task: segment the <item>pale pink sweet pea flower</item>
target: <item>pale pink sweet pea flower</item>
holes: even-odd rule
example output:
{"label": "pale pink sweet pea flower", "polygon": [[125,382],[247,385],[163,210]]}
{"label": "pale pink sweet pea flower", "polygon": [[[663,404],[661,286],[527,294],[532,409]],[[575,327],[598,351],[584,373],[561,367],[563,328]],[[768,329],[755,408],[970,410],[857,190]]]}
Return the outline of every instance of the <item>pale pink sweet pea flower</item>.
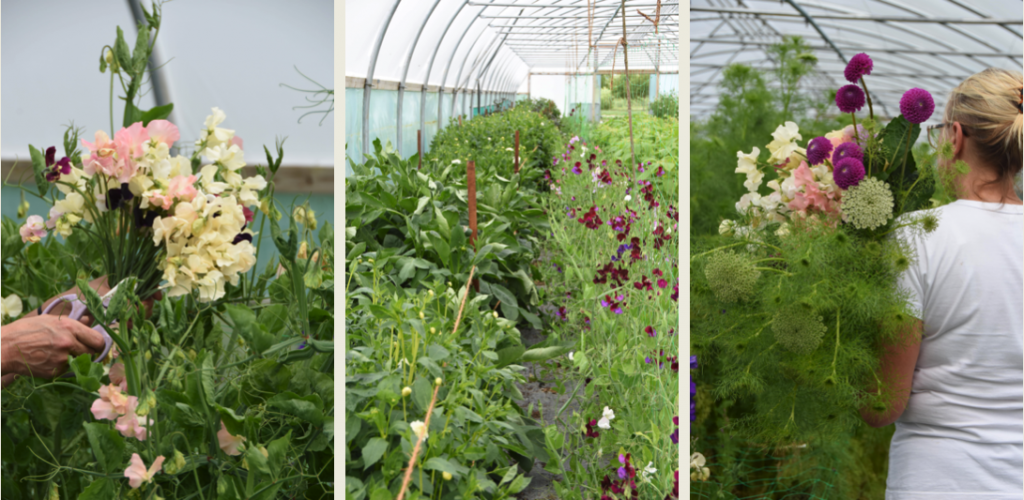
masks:
{"label": "pale pink sweet pea flower", "polygon": [[47,235],[46,224],[42,217],[37,215],[31,215],[26,219],[26,223],[18,230],[24,243],[34,242],[38,242]]}
{"label": "pale pink sweet pea flower", "polygon": [[217,436],[220,448],[228,455],[233,456],[241,455],[240,447],[247,439],[243,436],[235,436],[230,434],[222,421],[220,431],[218,431]]}
{"label": "pale pink sweet pea flower", "polygon": [[237,145],[239,149],[244,149],[243,145],[243,141],[242,138],[236,135],[231,139],[230,144],[233,145]]}
{"label": "pale pink sweet pea flower", "polygon": [[124,437],[133,437],[140,441],[146,440],[147,434],[146,426],[152,424],[152,420],[147,417],[141,417],[136,414],[134,410],[118,418],[115,427]]}
{"label": "pale pink sweet pea flower", "polygon": [[180,139],[180,134],[177,126],[167,120],[153,120],[145,127],[150,140],[154,140],[165,144],[170,147]]}
{"label": "pale pink sweet pea flower", "polygon": [[[185,201],[190,201],[196,196],[197,192],[194,186],[197,179],[195,175],[184,176],[180,175],[170,180],[169,186],[167,192],[167,196],[171,198],[176,198]],[[170,207],[163,207],[166,209]]]}
{"label": "pale pink sweet pea flower", "polygon": [[99,390],[100,399],[95,400],[91,408],[92,413],[97,420],[115,420],[121,415],[128,413],[133,413],[138,404],[137,397],[123,394],[120,385],[110,384],[112,385],[102,386]]}
{"label": "pale pink sweet pea flower", "polygon": [[50,230],[55,229],[57,220],[64,214],[56,207],[51,207],[49,213],[49,219],[45,223],[46,228]]}
{"label": "pale pink sweet pea flower", "polygon": [[794,184],[798,187],[804,187],[804,193],[797,192],[794,200],[789,203],[789,208],[793,210],[806,210],[809,206],[824,212],[836,212],[839,208],[831,199],[832,195],[823,191],[819,188],[818,182],[814,180],[813,174],[806,162],[801,162],[800,166],[794,171]]}
{"label": "pale pink sweet pea flower", "polygon": [[173,197],[159,192],[156,192],[151,194],[149,198],[149,202],[151,205],[159,207],[165,210],[169,210],[173,202]]}
{"label": "pale pink sweet pea flower", "polygon": [[124,472],[124,476],[129,478],[129,484],[132,489],[136,489],[140,487],[143,482],[149,483],[156,474],[162,470],[162,465],[166,457],[161,456],[157,457],[150,468],[147,470],[144,463],[141,458],[137,453],[133,453],[131,458],[130,465]]}
{"label": "pale pink sweet pea flower", "polygon": [[104,131],[100,130],[95,133],[95,143],[91,143],[81,138],[81,143],[92,153],[102,157],[108,157],[112,156],[115,150],[115,144]]}

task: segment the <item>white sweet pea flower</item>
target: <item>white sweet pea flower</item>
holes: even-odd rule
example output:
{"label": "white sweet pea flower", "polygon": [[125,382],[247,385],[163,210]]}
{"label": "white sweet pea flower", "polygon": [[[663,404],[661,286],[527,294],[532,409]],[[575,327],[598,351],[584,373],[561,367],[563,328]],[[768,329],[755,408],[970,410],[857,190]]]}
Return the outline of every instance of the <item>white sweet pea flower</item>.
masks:
{"label": "white sweet pea flower", "polygon": [[461,160],[457,159],[456,159],[452,161],[452,164],[461,164]]}
{"label": "white sweet pea flower", "polygon": [[574,361],[574,351],[572,351],[568,353],[568,357],[570,361]]}
{"label": "white sweet pea flower", "polygon": [[736,210],[742,214],[746,214],[751,205],[756,206],[760,206],[761,195],[755,192],[751,192],[742,196],[740,200],[736,204]]}
{"label": "white sweet pea flower", "polygon": [[744,183],[744,187],[748,189],[748,192],[755,193],[763,180],[764,175],[761,171],[756,171],[752,173],[747,175],[747,179]]}
{"label": "white sweet pea flower", "polygon": [[759,148],[754,147],[750,154],[745,154],[741,151],[737,152],[738,164],[735,173],[750,174],[758,171],[756,163],[760,152]]}
{"label": "white sweet pea flower", "polygon": [[768,145],[768,149],[771,153],[769,161],[777,164],[787,162],[794,151],[801,148],[793,141],[803,139],[798,130],[798,126],[793,122],[785,122],[785,125],[780,125],[772,135],[776,139]]}
{"label": "white sweet pea flower", "polygon": [[626,195],[624,199],[624,201],[628,202],[632,199],[630,195]]}
{"label": "white sweet pea flower", "polygon": [[649,476],[655,474],[657,471],[657,469],[653,468],[653,462],[649,462],[642,471],[641,475],[644,482],[649,482]]}
{"label": "white sweet pea flower", "polygon": [[723,220],[719,227],[719,234],[725,236],[731,236],[734,232],[736,228],[736,222],[731,220]]}
{"label": "white sweet pea flower", "polygon": [[615,418],[614,411],[606,406],[603,411],[602,417],[598,422],[598,427],[604,429],[610,429],[610,421]]}
{"label": "white sweet pea flower", "polygon": [[1,300],[0,305],[2,305],[2,311],[0,311],[0,318],[15,318],[21,315],[23,311],[23,304],[20,298],[16,295],[13,294]]}

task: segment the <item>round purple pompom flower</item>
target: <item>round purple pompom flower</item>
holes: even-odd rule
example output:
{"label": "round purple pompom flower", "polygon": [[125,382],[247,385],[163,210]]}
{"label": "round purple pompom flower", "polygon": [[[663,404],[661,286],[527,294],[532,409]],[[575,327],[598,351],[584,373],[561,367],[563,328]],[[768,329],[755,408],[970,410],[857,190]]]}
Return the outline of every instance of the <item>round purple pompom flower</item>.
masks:
{"label": "round purple pompom flower", "polygon": [[810,141],[807,147],[807,158],[811,165],[816,165],[820,164],[830,156],[833,148],[831,141],[824,137],[816,137]]}
{"label": "round purple pompom flower", "polygon": [[863,53],[859,53],[852,58],[847,65],[844,71],[844,75],[847,80],[852,83],[856,83],[862,76],[869,75],[873,68],[873,62],[867,54]]}
{"label": "round purple pompom flower", "polygon": [[839,161],[835,166],[833,176],[836,185],[844,190],[856,185],[865,177],[865,170],[863,164],[858,158],[848,157]]}
{"label": "round purple pompom flower", "polygon": [[847,158],[854,158],[861,161],[863,160],[863,151],[855,142],[845,142],[836,147],[832,160],[833,165],[837,165],[840,160]]}
{"label": "round purple pompom flower", "polygon": [[935,105],[932,95],[928,91],[918,88],[913,88],[904,93],[900,101],[900,110],[906,120],[911,123],[916,124],[920,124],[930,118],[934,111]]}
{"label": "round purple pompom flower", "polygon": [[853,113],[860,110],[864,105],[866,101],[865,95],[862,89],[856,85],[846,85],[837,90],[836,103],[842,113]]}

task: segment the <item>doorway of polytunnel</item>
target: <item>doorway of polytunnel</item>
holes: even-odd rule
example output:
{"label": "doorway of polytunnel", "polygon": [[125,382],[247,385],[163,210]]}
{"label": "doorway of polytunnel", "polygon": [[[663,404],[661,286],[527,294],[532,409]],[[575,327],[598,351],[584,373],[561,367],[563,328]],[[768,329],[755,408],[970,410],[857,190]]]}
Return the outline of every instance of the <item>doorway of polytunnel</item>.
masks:
{"label": "doorway of polytunnel", "polygon": [[603,497],[678,498],[679,388],[679,239],[678,2],[551,0],[543,3],[448,0],[375,2],[348,0],[346,33],[347,289],[346,477],[350,498],[458,498],[582,499]]}

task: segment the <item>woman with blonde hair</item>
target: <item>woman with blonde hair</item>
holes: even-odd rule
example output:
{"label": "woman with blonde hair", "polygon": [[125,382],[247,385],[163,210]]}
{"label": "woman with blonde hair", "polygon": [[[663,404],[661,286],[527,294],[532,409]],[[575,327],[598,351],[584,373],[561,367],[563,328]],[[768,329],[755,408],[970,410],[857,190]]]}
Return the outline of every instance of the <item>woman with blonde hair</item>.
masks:
{"label": "woman with blonde hair", "polygon": [[940,222],[935,232],[907,237],[916,257],[900,281],[918,320],[906,341],[885,347],[879,378],[892,389],[885,412],[862,408],[862,418],[874,427],[896,424],[890,447],[886,500],[1018,500],[1024,497],[1024,272],[1024,207],[1014,188],[1014,179],[1022,171],[1022,122],[1024,118],[1024,85],[1021,73],[991,68],[968,78],[952,91],[945,109],[944,122],[927,130],[933,146],[948,142],[952,147],[952,159],[940,159],[939,169],[950,169],[962,160],[970,169],[956,180],[957,201],[936,209]]}

